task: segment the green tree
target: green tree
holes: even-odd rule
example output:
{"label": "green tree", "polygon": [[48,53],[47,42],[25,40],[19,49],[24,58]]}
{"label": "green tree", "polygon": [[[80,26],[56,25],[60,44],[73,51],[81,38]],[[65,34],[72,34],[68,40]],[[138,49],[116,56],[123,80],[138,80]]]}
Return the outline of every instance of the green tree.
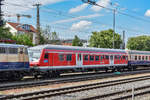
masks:
{"label": "green tree", "polygon": [[6,28],[2,26],[0,28],[0,39],[12,39],[12,34],[10,33],[9,28]]}
{"label": "green tree", "polygon": [[81,41],[76,34],[73,40],[72,45],[73,46],[83,46],[82,42]]}
{"label": "green tree", "polygon": [[17,44],[28,45],[29,46],[33,46],[31,37],[27,34],[22,34],[13,36],[12,35],[12,39],[16,41]]}
{"label": "green tree", "polygon": [[47,25],[45,29],[42,30],[42,32],[41,36],[42,36],[45,43],[56,44],[60,44],[60,40],[58,35],[57,32],[53,31],[55,32],[51,32],[51,29],[49,25]]}
{"label": "green tree", "polygon": [[128,39],[127,46],[128,49],[133,50],[139,50],[146,51],[150,51],[150,36],[143,36],[145,35],[142,36],[132,37]]}
{"label": "green tree", "polygon": [[[90,42],[90,46],[92,47],[105,48],[113,48],[113,32],[115,32],[111,29],[107,30],[105,30],[98,32],[92,32],[92,34],[89,41]],[[122,41],[121,36],[117,33],[114,34],[115,41],[114,39],[115,45],[115,49],[119,49],[122,43]]]}
{"label": "green tree", "polygon": [[4,25],[0,27],[0,39],[2,40],[6,39],[7,41],[8,39],[13,40],[18,44],[26,45],[31,46],[33,46],[32,41],[32,34],[28,33],[23,34],[21,35],[17,35],[13,36],[12,33],[11,33],[9,28],[3,27],[6,25]]}

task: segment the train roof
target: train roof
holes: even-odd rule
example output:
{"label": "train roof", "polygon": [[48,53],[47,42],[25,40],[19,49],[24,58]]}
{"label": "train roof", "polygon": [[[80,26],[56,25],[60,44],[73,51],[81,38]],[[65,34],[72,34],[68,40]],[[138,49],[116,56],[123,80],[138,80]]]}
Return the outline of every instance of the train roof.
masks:
{"label": "train roof", "polygon": [[15,44],[10,44],[0,43],[0,47],[14,47],[16,48],[21,47],[27,47],[27,46]]}
{"label": "train roof", "polygon": [[89,51],[102,52],[113,52],[126,53],[125,50],[117,49],[109,49],[101,48],[87,47],[83,47],[73,46],[69,46],[55,45],[41,45],[37,46],[29,48],[30,49],[35,49],[33,50],[37,49],[35,50],[45,49],[49,49],[62,50],[69,50],[76,51],[74,50],[85,51]]}
{"label": "train roof", "polygon": [[150,56],[150,51],[144,51],[132,50],[131,50],[126,51],[130,54],[145,54],[143,55],[149,54]]}

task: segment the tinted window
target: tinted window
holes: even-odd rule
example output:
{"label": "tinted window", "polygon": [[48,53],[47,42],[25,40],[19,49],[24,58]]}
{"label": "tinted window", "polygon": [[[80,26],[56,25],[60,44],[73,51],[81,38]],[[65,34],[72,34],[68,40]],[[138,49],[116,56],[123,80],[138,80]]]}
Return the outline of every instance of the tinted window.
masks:
{"label": "tinted window", "polygon": [[141,56],[139,56],[139,60],[141,60]]}
{"label": "tinted window", "polygon": [[101,60],[105,59],[104,58],[103,54],[101,57]]}
{"label": "tinted window", "polygon": [[146,60],[148,60],[148,56],[146,56]]}
{"label": "tinted window", "polygon": [[104,57],[107,59],[109,59],[109,56],[107,55]]}
{"label": "tinted window", "polygon": [[46,59],[48,59],[48,53],[46,53],[44,57]]}
{"label": "tinted window", "polygon": [[137,56],[135,56],[135,60],[137,60]]}
{"label": "tinted window", "polygon": [[115,55],[115,59],[118,59],[118,57],[119,56]]}
{"label": "tinted window", "polygon": [[124,57],[123,55],[123,59],[126,59],[125,55]]}
{"label": "tinted window", "polygon": [[72,55],[71,54],[67,54],[67,58],[66,59],[67,61],[71,61],[72,59]]}
{"label": "tinted window", "polygon": [[99,56],[95,56],[95,61],[99,61]]}
{"label": "tinted window", "polygon": [[23,54],[23,48],[20,48],[20,54]]}
{"label": "tinted window", "polygon": [[142,60],[144,60],[144,56],[142,56]]}
{"label": "tinted window", "polygon": [[87,61],[88,61],[88,55],[84,55],[84,60]]}
{"label": "tinted window", "polygon": [[0,47],[0,53],[6,53],[6,48],[2,47]]}
{"label": "tinted window", "polygon": [[18,48],[8,48],[9,53],[12,54],[17,54],[18,52]]}
{"label": "tinted window", "polygon": [[94,60],[94,56],[91,55],[90,57],[90,61],[93,61]]}
{"label": "tinted window", "polygon": [[59,59],[60,61],[64,61],[64,54],[59,54]]}

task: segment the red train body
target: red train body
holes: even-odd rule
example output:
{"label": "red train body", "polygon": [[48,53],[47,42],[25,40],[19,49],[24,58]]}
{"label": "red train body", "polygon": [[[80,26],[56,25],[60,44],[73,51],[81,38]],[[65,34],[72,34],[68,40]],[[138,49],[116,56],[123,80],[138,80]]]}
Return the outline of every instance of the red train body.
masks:
{"label": "red train body", "polygon": [[87,47],[85,48],[81,47],[63,46],[49,45],[45,45],[43,46],[38,46],[29,48],[29,54],[30,62],[30,66],[39,70],[44,73],[59,72],[59,73],[74,71],[81,71],[100,70],[104,70],[113,69],[114,67],[118,68],[127,67],[128,63],[128,57],[126,52],[124,51],[126,50],[112,49],[93,48],[89,48]]}

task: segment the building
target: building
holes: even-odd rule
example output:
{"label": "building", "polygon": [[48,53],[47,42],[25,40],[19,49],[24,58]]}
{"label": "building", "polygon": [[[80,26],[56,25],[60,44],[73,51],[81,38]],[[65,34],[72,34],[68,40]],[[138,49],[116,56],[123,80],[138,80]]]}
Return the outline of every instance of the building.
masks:
{"label": "building", "polygon": [[[66,39],[68,40],[63,40],[61,41],[61,45],[73,46],[72,45],[73,39]],[[87,47],[86,42],[87,44],[87,40],[80,39],[82,40],[80,40],[83,44],[84,47],[86,45]]]}
{"label": "building", "polygon": [[26,34],[26,33],[33,34],[33,44],[35,44],[36,30],[32,25],[24,24],[16,23],[10,22],[6,22],[6,26],[4,26],[10,28],[10,31],[13,35]]}

